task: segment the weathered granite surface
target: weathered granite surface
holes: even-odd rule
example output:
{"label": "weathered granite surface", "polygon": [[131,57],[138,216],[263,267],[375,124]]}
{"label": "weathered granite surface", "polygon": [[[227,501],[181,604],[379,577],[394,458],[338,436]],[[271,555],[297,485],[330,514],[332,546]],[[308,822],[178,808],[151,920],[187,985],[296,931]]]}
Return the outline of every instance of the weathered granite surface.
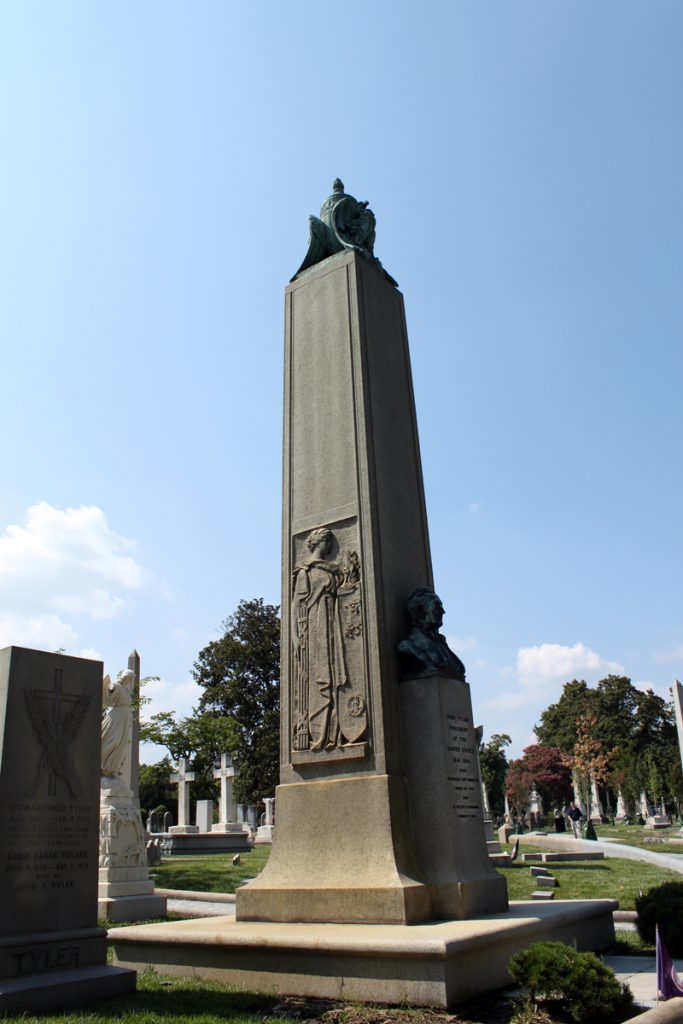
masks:
{"label": "weathered granite surface", "polygon": [[18,1009],[30,1010],[73,1005],[135,987],[135,974],[123,975],[106,967],[106,932],[97,926],[98,832],[100,786],[100,730],[102,687],[102,663],[94,661],[16,647],[0,650],[0,869],[3,881],[0,909],[0,1012]]}
{"label": "weathered granite surface", "polygon": [[538,940],[554,940],[576,945],[578,949],[603,950],[614,944],[613,912],[618,905],[616,900],[512,903],[507,911],[474,920],[429,922],[410,926],[235,922],[232,916],[117,929],[112,934],[115,964],[140,968],[153,964],[166,973],[213,978],[249,989],[322,998],[450,1007],[490,990],[509,984],[508,964],[511,955]]}
{"label": "weathered granite surface", "polygon": [[[432,913],[429,884],[419,871],[412,839],[402,753],[398,642],[409,632],[405,601],[417,585],[433,586],[410,366],[402,296],[377,267],[353,250],[325,259],[288,286],[286,294],[284,483],[283,536],[281,784],[276,792],[278,819],[271,856],[261,876],[237,893],[237,917],[242,920],[368,921],[402,923],[428,919]],[[358,857],[358,836],[362,834],[366,855]]]}

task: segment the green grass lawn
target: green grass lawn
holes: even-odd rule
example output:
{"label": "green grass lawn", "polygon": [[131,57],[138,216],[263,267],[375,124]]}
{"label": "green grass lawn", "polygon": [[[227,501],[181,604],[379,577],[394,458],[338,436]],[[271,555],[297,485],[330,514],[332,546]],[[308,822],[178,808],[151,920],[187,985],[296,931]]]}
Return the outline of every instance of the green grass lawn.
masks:
{"label": "green grass lawn", "polygon": [[[52,1021],[62,1024],[159,1024],[254,1024],[261,1024],[271,1016],[268,1011],[273,1009],[277,1002],[271,995],[238,991],[227,985],[202,979],[178,978],[157,974],[152,968],[138,974],[137,991],[131,995],[92,1003],[82,1009],[44,1015],[21,1015],[21,1024],[48,1024]],[[281,1024],[289,1024],[294,1018],[280,1017]]]}
{"label": "green grass lawn", "polygon": [[[683,882],[683,875],[666,868],[660,868],[644,862],[607,858],[601,861],[589,862],[561,862],[544,865],[558,879],[559,887],[555,890],[555,899],[586,899],[609,898],[618,900],[620,909],[631,910],[635,908],[635,899],[639,893],[667,881]],[[537,887],[530,873],[530,864],[517,861],[508,867],[497,869],[506,877],[508,884],[508,895],[511,900],[529,900],[531,894]],[[542,849],[525,845],[520,847],[520,854]]]}
{"label": "green grass lawn", "polygon": [[[666,881],[683,881],[683,876],[671,870],[642,862],[611,858],[602,861],[552,864],[548,866],[560,883],[554,899],[588,899],[609,897],[619,900],[621,909],[634,909],[634,901],[638,893]],[[240,855],[241,865],[232,866],[232,854],[167,857],[152,873],[157,885],[162,888],[231,893],[246,879],[256,876],[263,868],[270,852],[270,846],[262,845]],[[509,867],[500,869],[507,879],[510,900],[528,900],[535,887],[528,865],[519,860]],[[519,854],[541,851],[542,846],[522,845]],[[618,826],[620,839],[630,836],[630,827]],[[610,826],[604,826],[605,835]],[[642,829],[634,828],[641,834]]]}
{"label": "green grass lawn", "polygon": [[240,853],[240,865],[233,866],[232,861],[234,854],[217,854],[202,856],[179,856],[163,858],[161,865],[153,869],[150,873],[158,888],[181,889],[195,891],[232,893],[247,879],[255,877],[263,868],[267,860],[271,849],[270,844],[256,846],[250,851]]}

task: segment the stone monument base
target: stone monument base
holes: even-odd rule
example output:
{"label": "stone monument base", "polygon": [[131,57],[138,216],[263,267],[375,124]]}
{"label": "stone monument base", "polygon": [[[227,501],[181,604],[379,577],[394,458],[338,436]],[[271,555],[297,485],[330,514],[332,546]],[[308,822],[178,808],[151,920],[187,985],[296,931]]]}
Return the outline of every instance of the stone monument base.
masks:
{"label": "stone monument base", "polygon": [[238,836],[246,834],[242,823],[223,821],[212,824],[211,832],[234,835]]}
{"label": "stone monument base", "polygon": [[199,827],[195,825],[178,825],[169,827],[169,835],[194,834],[198,834],[200,831]]}
{"label": "stone monument base", "polygon": [[45,1011],[55,1011],[87,1005],[97,1000],[122,996],[134,991],[136,983],[136,971],[103,965],[97,965],[73,970],[54,971],[38,976],[0,981],[0,1013],[33,1013]]}
{"label": "stone monument base", "polygon": [[[397,852],[392,821],[409,819],[404,778],[379,774],[349,778],[335,778],[283,785],[276,789],[279,810],[277,832],[269,860],[257,878],[236,891],[236,914],[239,921],[280,922],[378,923],[404,925],[431,919],[430,887],[419,880],[417,869],[400,848]],[[339,822],[348,822],[352,814],[353,827],[339,828]]]}
{"label": "stone monument base", "polygon": [[457,921],[434,921],[411,926],[241,922],[225,917],[117,929],[110,933],[116,965],[140,969],[151,965],[166,974],[212,978],[248,989],[292,995],[371,1002],[436,1006],[447,1008],[510,983],[507,968],[510,956],[535,941],[554,940],[576,945],[579,950],[602,951],[614,943],[613,911],[619,906],[616,900],[511,902],[509,910],[481,918]]}
{"label": "stone monument base", "polygon": [[653,815],[655,816],[650,816],[646,819],[645,828],[651,830],[663,829],[671,827],[671,823],[668,818],[661,815]]}
{"label": "stone monument base", "polygon": [[209,833],[171,833],[163,839],[163,855],[170,855],[245,852],[251,850],[253,845],[249,836],[245,831],[226,832],[213,831]]}
{"label": "stone monument base", "polygon": [[93,927],[24,935],[0,937],[0,1014],[12,1012],[34,1012],[83,1005],[96,999],[119,995],[136,990],[136,972],[106,966],[106,932],[103,928]]}
{"label": "stone monument base", "polygon": [[98,898],[98,917],[108,922],[137,921],[149,920],[155,918],[165,918],[167,913],[167,898],[156,893]]}

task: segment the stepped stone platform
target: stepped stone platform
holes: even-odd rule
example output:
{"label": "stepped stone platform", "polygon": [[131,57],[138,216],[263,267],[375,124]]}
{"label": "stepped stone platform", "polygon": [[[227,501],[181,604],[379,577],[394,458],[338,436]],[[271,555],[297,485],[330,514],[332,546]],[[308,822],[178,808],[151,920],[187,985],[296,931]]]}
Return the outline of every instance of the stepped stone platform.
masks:
{"label": "stepped stone platform", "polygon": [[614,943],[613,911],[619,906],[616,900],[552,901],[546,892],[544,901],[511,902],[509,910],[470,920],[434,921],[411,925],[375,925],[243,922],[226,917],[118,928],[110,933],[115,965],[140,969],[152,965],[163,973],[216,979],[248,989],[325,998],[449,1007],[508,984],[507,966],[511,955],[535,941],[554,940],[575,944],[579,950],[602,951]]}

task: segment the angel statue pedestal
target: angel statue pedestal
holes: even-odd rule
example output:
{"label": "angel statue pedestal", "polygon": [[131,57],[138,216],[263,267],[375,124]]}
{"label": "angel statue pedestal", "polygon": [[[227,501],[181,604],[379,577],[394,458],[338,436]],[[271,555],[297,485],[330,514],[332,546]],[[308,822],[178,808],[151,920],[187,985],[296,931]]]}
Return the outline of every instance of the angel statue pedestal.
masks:
{"label": "angel statue pedestal", "polygon": [[139,659],[134,651],[129,660],[130,667],[113,682],[106,675],[103,685],[103,703],[100,796],[100,834],[98,908],[99,916],[110,921],[145,920],[166,916],[166,898],[154,893],[155,883],[149,876],[146,845],[139,804],[132,788],[137,779],[137,750],[133,750],[134,717],[132,703],[139,681]]}
{"label": "angel statue pedestal", "polygon": [[[597,912],[584,904],[508,907],[505,881],[489,863],[483,826],[475,740],[464,668],[438,631],[443,610],[434,592],[403,298],[374,255],[375,219],[367,204],[355,201],[338,179],[311,226],[310,250],[286,292],[282,596],[280,784],[276,790],[277,821],[270,858],[260,875],[236,891],[236,920],[198,921],[115,930],[115,963],[170,965],[257,989],[327,998],[448,1006],[506,983],[510,953],[541,937],[576,941],[580,948],[602,948],[613,939],[612,901],[601,901]],[[408,600],[418,592],[416,612]]]}

